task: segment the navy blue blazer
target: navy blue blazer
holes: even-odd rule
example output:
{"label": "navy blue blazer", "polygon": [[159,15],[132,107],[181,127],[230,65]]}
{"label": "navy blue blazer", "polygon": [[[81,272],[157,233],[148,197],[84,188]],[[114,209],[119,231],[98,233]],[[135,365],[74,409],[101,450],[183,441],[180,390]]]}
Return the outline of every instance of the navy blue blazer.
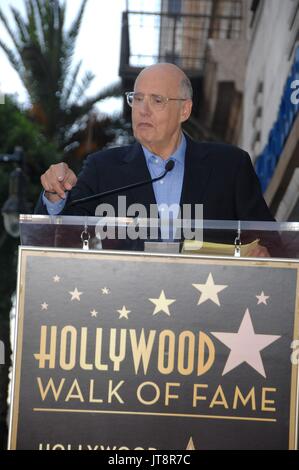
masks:
{"label": "navy blue blazer", "polygon": [[[184,179],[180,204],[203,204],[203,218],[207,220],[222,220],[275,221],[263,198],[259,182],[248,154],[239,148],[227,144],[204,142],[196,142],[186,136],[187,142]],[[97,152],[87,157],[78,178],[77,184],[69,194],[68,201],[99,193],[145,180],[150,178],[142,148],[138,142],[132,145]],[[96,207],[101,203],[112,204],[115,209],[115,215],[118,216],[118,194],[99,200],[71,207],[66,206],[62,213],[66,215],[85,215],[94,216]],[[156,204],[152,183],[145,186],[119,193],[126,197],[127,206],[136,203],[143,204],[149,212],[150,204]],[[48,214],[40,196],[35,210],[35,214]]]}

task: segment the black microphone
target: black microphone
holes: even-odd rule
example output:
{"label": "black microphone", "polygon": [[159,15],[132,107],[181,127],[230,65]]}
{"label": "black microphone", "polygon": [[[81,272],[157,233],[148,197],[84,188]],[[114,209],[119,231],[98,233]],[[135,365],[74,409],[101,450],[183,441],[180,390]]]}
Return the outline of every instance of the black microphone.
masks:
{"label": "black microphone", "polygon": [[175,161],[171,160],[169,160],[165,167],[165,172],[164,170],[163,174],[156,178],[147,180],[129,185],[111,190],[86,197],[78,199],[71,201],[68,205],[69,207],[72,206],[76,205],[80,203],[84,203],[92,201],[102,197],[107,196],[128,190],[128,189],[132,189],[158,181],[164,178],[168,172],[172,171],[175,165]]}

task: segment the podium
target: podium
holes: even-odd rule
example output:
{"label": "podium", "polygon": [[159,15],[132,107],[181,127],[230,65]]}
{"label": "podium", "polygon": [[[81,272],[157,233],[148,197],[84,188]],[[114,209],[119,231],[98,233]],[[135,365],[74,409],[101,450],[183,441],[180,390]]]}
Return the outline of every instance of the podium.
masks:
{"label": "podium", "polygon": [[[16,339],[15,343],[9,445],[9,449],[62,450],[194,450],[219,449],[298,449],[298,368],[299,352],[298,277],[299,224],[205,221],[201,227],[203,236],[210,243],[233,245],[235,256],[205,256],[199,251],[188,251],[180,235],[168,241],[130,239],[127,227],[143,228],[148,235],[150,227],[148,221],[119,220],[110,225],[126,236],[105,240],[102,221],[96,218],[36,216],[22,216],[18,274]],[[260,244],[267,247],[272,257],[260,259],[240,257],[240,246],[258,239]]]}

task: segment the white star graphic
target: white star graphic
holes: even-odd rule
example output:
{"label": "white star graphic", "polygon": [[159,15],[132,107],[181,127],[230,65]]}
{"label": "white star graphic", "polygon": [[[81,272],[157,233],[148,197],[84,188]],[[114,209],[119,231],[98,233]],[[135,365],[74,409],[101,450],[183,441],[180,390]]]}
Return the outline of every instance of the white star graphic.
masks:
{"label": "white star graphic", "polygon": [[56,274],[53,278],[54,283],[59,283],[60,281],[60,277],[57,275]]}
{"label": "white star graphic", "polygon": [[45,302],[41,304],[41,307],[42,311],[47,310],[48,310],[48,304]]}
{"label": "white star graphic", "polygon": [[79,292],[77,288],[77,286],[74,291],[69,291],[69,293],[72,297],[71,296],[71,301],[76,300],[80,301],[80,297],[83,293],[84,292]]}
{"label": "white star graphic", "polygon": [[216,305],[220,306],[219,298],[218,297],[218,293],[222,291],[229,286],[225,285],[215,285],[213,277],[211,273],[210,273],[207,280],[205,284],[192,284],[195,288],[201,292],[201,296],[200,297],[197,305],[201,305],[202,304],[208,300],[210,300],[216,304]]}
{"label": "white star graphic", "polygon": [[245,362],[266,379],[266,374],[260,352],[268,346],[279,339],[281,336],[272,335],[256,334],[254,330],[249,310],[247,308],[241,324],[238,333],[227,333],[223,332],[211,333],[231,350],[222,375],[226,374]]}
{"label": "white star graphic", "polygon": [[119,319],[120,319],[124,318],[128,320],[128,314],[132,312],[128,310],[127,310],[125,306],[123,306],[121,310],[117,310],[118,313],[120,314]]}
{"label": "white star graphic", "polygon": [[110,292],[110,290],[106,287],[105,287],[100,290],[102,290],[102,294],[104,295],[108,295]]}
{"label": "white star graphic", "polygon": [[172,304],[177,300],[173,299],[167,299],[165,295],[164,290],[162,290],[159,298],[153,299],[155,298],[150,298],[149,301],[153,303],[156,306],[154,311],[153,314],[154,315],[155,315],[160,312],[163,312],[170,316],[170,314],[168,306]]}
{"label": "white star graphic", "polygon": [[97,315],[98,313],[94,308],[91,312],[90,310],[91,316],[91,317],[96,318],[97,318]]}
{"label": "white star graphic", "polygon": [[263,304],[268,306],[267,301],[270,297],[271,296],[266,296],[262,290],[262,293],[261,294],[256,296],[257,300],[258,298],[258,303],[257,305]]}

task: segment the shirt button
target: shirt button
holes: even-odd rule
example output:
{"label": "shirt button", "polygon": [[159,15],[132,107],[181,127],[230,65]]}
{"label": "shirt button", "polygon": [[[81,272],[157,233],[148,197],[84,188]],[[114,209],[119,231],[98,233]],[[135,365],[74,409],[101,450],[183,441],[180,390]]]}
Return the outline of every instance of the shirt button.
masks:
{"label": "shirt button", "polygon": [[162,180],[161,179],[160,184],[164,184],[164,181]]}

